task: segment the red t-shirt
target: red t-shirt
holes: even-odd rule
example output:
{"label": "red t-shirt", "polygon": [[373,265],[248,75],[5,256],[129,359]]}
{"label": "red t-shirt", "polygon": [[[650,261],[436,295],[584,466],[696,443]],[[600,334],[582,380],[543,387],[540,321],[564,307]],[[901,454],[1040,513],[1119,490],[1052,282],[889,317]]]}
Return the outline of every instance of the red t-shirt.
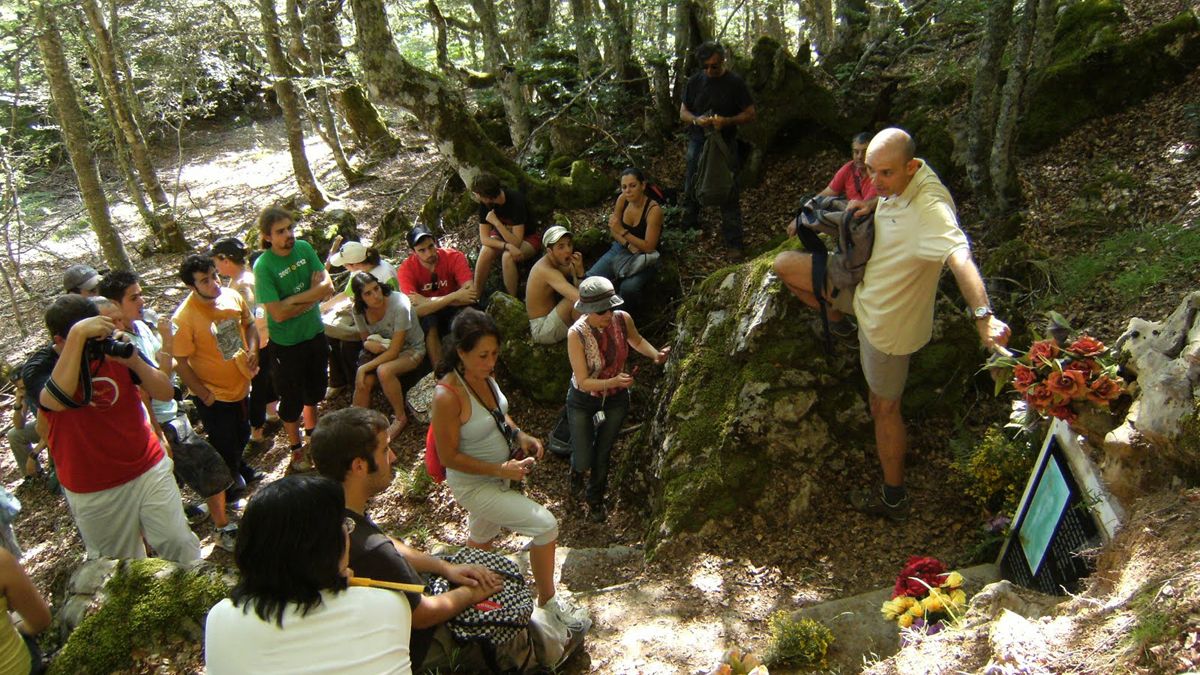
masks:
{"label": "red t-shirt", "polygon": [[[125,366],[106,358],[92,375],[93,393],[91,403],[81,408],[58,411],[42,409],[49,424],[48,443],[61,484],[73,493],[92,493],[116,487],[136,478],[160,462],[164,454],[156,436],[152,432],[131,371]],[[82,399],[82,389],[77,389],[76,400]]]}
{"label": "red t-shirt", "polygon": [[877,195],[876,190],[870,177],[866,172],[860,173],[856,171],[853,160],[840,167],[828,187],[839,195],[845,195],[847,199],[865,201],[873,198]]}
{"label": "red t-shirt", "polygon": [[[457,290],[474,278],[465,255],[456,249],[437,248],[437,261],[432,272],[423,265],[415,254],[411,255],[400,265],[397,274],[400,291],[406,294],[417,293],[426,297],[442,297]],[[436,284],[432,279],[436,274]]]}

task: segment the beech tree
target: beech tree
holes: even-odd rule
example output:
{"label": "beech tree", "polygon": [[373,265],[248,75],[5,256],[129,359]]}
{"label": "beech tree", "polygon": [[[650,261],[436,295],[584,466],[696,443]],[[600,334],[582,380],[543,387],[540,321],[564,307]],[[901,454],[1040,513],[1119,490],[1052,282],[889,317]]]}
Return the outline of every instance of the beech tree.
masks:
{"label": "beech tree", "polygon": [[36,39],[54,106],[55,113],[89,218],[89,223],[98,240],[106,263],[113,269],[131,270],[133,266],[113,225],[109,212],[108,203],[90,145],[85,117],[77,96],[74,82],[65,54],[56,16],[57,8],[44,1],[35,2]]}
{"label": "beech tree", "polygon": [[277,12],[273,0],[258,0],[263,32],[263,39],[274,80],[273,86],[284,118],[288,145],[294,175],[301,192],[313,209],[322,210],[328,203],[311,170],[305,150],[300,101],[291,77],[292,73],[282,46]]}

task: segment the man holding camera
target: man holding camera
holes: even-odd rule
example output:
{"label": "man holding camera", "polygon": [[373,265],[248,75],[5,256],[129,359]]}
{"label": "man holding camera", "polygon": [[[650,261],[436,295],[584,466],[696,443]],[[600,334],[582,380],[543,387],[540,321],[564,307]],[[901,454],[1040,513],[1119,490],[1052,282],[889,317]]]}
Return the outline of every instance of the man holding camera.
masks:
{"label": "man holding camera", "polygon": [[27,362],[22,374],[32,396],[36,396],[48,424],[48,443],[70,509],[90,557],[146,558],[142,533],[160,557],[184,563],[200,557],[199,541],[188,527],[170,461],[148,423],[136,388],[140,386],[154,399],[171,399],[174,390],[166,376],[139,356],[133,345],[112,340],[114,325],[89,299],[76,294],[56,297],[44,316],[54,344]]}

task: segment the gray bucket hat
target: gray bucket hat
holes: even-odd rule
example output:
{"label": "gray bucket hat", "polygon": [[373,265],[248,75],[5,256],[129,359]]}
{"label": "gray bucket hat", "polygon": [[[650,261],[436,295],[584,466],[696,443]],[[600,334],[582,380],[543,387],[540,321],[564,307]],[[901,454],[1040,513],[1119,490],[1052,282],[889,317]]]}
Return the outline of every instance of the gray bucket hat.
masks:
{"label": "gray bucket hat", "polygon": [[64,290],[69,293],[77,291],[91,291],[95,289],[101,280],[100,274],[93,268],[87,265],[81,264],[76,264],[68,267],[64,274],[63,281]]}
{"label": "gray bucket hat", "polygon": [[612,283],[607,277],[593,276],[583,280],[579,287],[580,298],[574,304],[574,309],[584,314],[601,313],[619,306],[625,302],[616,293]]}

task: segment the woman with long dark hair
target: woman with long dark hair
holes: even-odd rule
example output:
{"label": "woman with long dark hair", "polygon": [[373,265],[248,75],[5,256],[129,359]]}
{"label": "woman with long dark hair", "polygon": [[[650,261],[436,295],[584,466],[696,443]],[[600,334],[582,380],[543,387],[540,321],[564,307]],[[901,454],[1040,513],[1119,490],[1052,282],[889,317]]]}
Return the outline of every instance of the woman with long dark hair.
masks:
{"label": "woman with long dark hair", "polygon": [[362,341],[362,348],[357,363],[353,404],[369,409],[372,391],[377,383],[393,408],[394,417],[388,429],[388,440],[394,439],[407,423],[404,398],[400,377],[418,367],[425,356],[426,350],[423,331],[418,318],[407,296],[380,282],[368,272],[358,271],[351,277],[351,284],[354,300],[354,321]]}
{"label": "woman with long dark hair", "polygon": [[529,557],[540,606],[573,631],[586,631],[591,624],[585,609],[576,607],[555,590],[554,559],[558,530],[557,520],[544,506],[509,488],[511,482],[524,480],[544,451],[540,441],[516,427],[508,412],[508,401],[492,377],[499,356],[499,331],[490,316],[468,307],[453,320],[449,342],[436,372],[440,379],[435,391],[432,418],[438,456],[446,471],[446,481],[456,501],[468,512],[468,545],[488,550],[503,528],[532,538]]}
{"label": "woman with long dark hair", "polygon": [[612,247],[585,273],[588,277],[601,276],[613,282],[628,308],[639,305],[645,287],[654,276],[657,266],[658,254],[657,249],[663,226],[663,209],[647,193],[648,181],[641,169],[630,167],[623,170],[620,176],[621,191],[609,220],[610,233],[613,239]]}
{"label": "woman with long dark hair", "polygon": [[354,522],[344,516],[344,495],[340,483],[314,475],[292,475],[261,487],[247,505],[240,527],[234,555],[241,578],[229,597],[211,608],[205,626],[205,657],[207,672],[213,675],[280,673],[411,673],[409,650],[411,611],[408,600],[401,593],[369,587],[348,587],[349,534]]}

